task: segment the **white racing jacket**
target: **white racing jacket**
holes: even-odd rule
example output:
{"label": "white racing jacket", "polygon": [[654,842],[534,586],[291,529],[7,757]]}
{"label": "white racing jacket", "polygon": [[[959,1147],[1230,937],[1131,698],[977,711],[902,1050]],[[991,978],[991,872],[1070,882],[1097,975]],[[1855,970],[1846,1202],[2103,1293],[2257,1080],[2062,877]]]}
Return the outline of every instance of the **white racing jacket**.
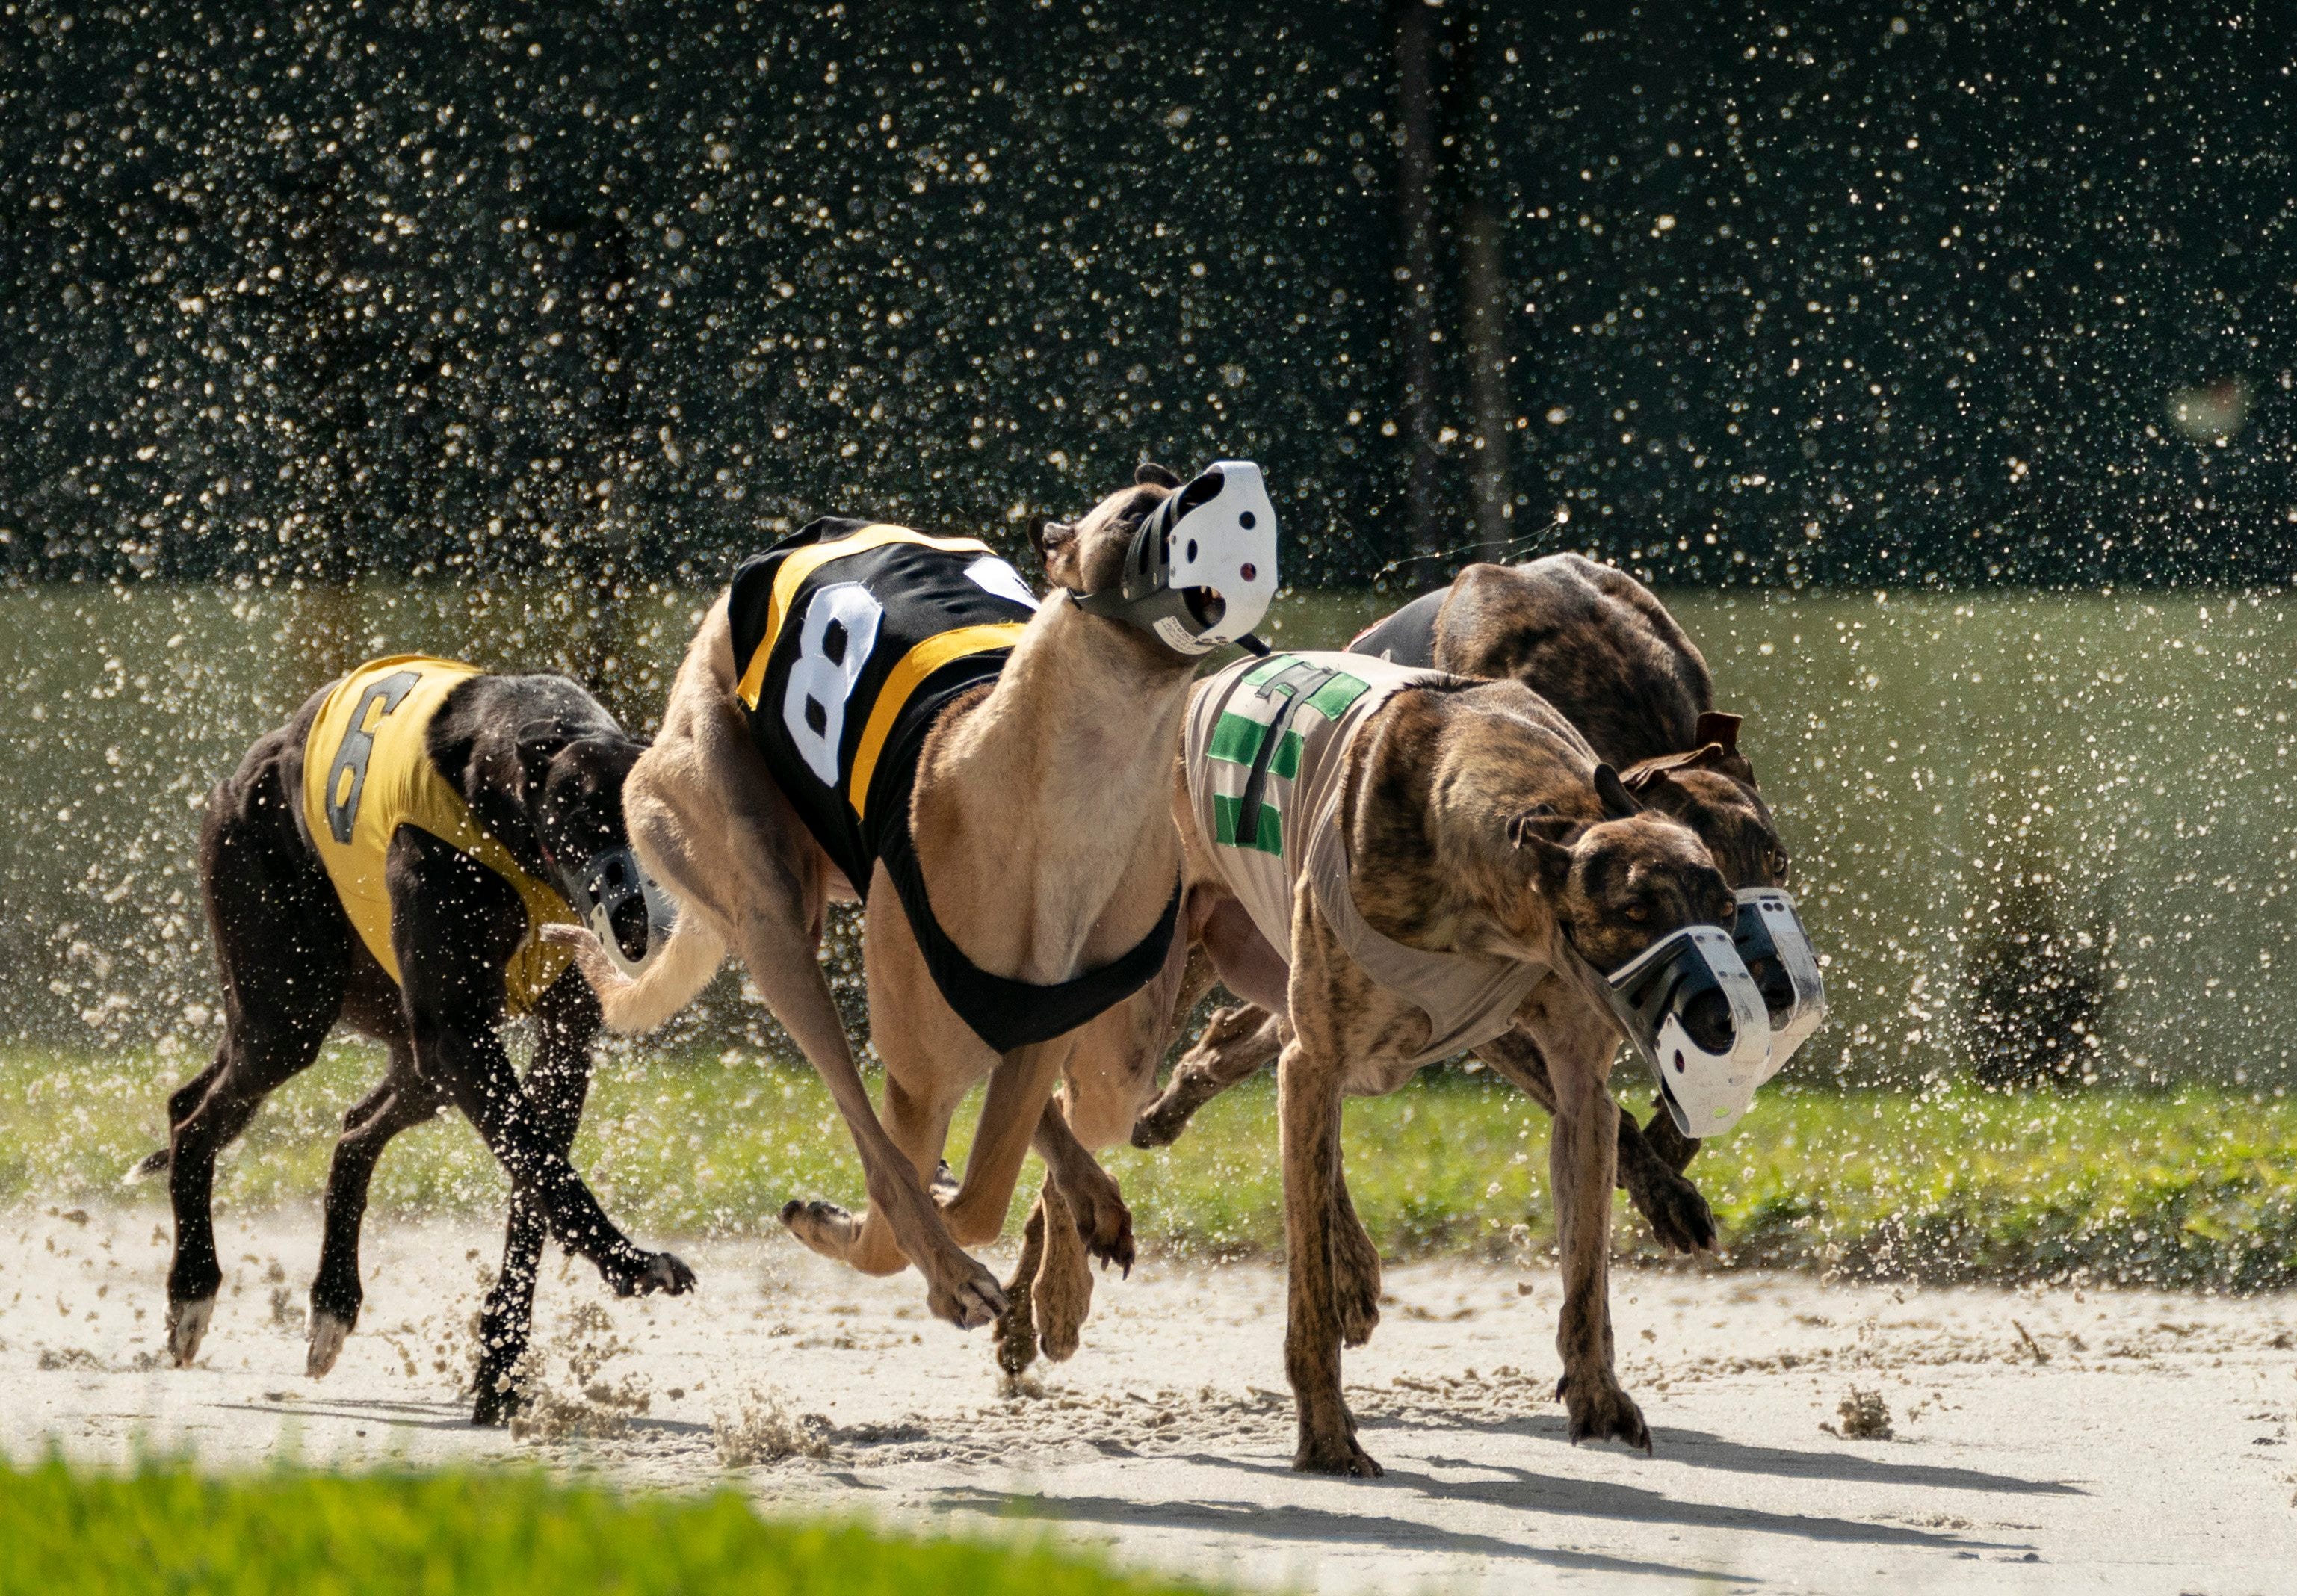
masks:
{"label": "white racing jacket", "polygon": [[1419,683],[1448,679],[1442,672],[1339,652],[1301,652],[1244,659],[1207,679],[1190,703],[1184,744],[1185,770],[1196,818],[1224,880],[1288,966],[1296,894],[1304,876],[1339,945],[1378,984],[1410,1000],[1429,1017],[1430,1041],[1411,1062],[1425,1065],[1465,1051],[1508,1029],[1519,1007],[1551,972],[1543,964],[1412,948],[1384,935],[1364,922],[1353,898],[1341,810],[1348,742],[1395,692]]}

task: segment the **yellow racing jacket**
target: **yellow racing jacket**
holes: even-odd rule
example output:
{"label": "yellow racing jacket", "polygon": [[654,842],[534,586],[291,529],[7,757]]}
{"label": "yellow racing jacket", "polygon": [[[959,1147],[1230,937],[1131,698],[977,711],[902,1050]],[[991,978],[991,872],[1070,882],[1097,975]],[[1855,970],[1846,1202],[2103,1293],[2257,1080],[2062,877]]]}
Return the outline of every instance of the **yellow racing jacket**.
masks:
{"label": "yellow racing jacket", "polygon": [[560,893],[528,874],[499,842],[482,828],[464,798],[437,770],[425,746],[428,728],[453,687],[482,672],[465,663],[405,654],[373,661],[354,670],[331,690],[312,726],[304,749],[304,813],[307,827],[349,920],[369,951],[396,983],[403,978],[391,942],[391,907],[385,884],[386,853],[399,827],[412,826],[439,838],[503,878],[516,891],[526,910],[530,928],[505,969],[506,1000],[513,1014],[526,1013],[565,969],[572,953],[539,939],[542,924],[577,922]]}

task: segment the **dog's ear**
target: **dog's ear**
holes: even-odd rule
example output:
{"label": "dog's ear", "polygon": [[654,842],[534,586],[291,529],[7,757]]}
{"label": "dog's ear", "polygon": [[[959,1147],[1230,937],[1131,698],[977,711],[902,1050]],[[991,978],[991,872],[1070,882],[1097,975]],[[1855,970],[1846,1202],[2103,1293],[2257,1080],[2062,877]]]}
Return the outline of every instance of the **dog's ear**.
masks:
{"label": "dog's ear", "polygon": [[1733,714],[1710,711],[1700,713],[1695,734],[1698,743],[1714,745],[1719,755],[1705,762],[1711,767],[1751,788],[1758,785],[1752,762],[1738,749],[1738,736],[1743,717]]}
{"label": "dog's ear", "polygon": [[1712,769],[1752,785],[1752,769],[1743,757],[1727,751],[1721,743],[1710,742],[1692,750],[1663,755],[1634,763],[1621,773],[1621,782],[1628,792],[1648,800],[1677,771],[1696,769]]}
{"label": "dog's ear", "polygon": [[1694,732],[1694,745],[1717,744],[1726,755],[1736,755],[1738,733],[1743,719],[1741,715],[1707,710],[1699,714]]}
{"label": "dog's ear", "polygon": [[1137,466],[1133,480],[1136,485],[1162,487],[1176,490],[1184,484],[1180,475],[1168,467],[1152,461],[1144,461]]}
{"label": "dog's ear", "polygon": [[1623,783],[1617,770],[1607,763],[1598,763],[1593,775],[1593,783],[1596,793],[1602,804],[1606,819],[1618,819],[1629,818],[1642,810],[1642,806]]}
{"label": "dog's ear", "polygon": [[1559,895],[1567,885],[1574,856],[1568,841],[1584,828],[1581,823],[1558,813],[1543,803],[1517,812],[1507,821],[1507,833],[1511,847],[1527,857],[1535,889],[1549,897]]}

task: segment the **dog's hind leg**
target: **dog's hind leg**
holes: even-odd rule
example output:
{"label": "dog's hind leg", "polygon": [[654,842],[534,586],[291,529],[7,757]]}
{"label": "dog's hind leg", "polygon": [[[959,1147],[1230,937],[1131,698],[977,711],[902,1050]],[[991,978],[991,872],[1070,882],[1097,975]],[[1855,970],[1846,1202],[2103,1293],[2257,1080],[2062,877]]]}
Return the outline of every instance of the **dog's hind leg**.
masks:
{"label": "dog's hind leg", "polygon": [[363,1299],[358,1264],[359,1237],[373,1171],[387,1144],[400,1131],[434,1118],[449,1105],[446,1093],[416,1072],[411,1047],[403,1039],[391,1041],[390,1065],[383,1082],[345,1115],[345,1130],[334,1150],[326,1189],[322,1255],[310,1290],[310,1315],[307,1351],[307,1374],[315,1379],[329,1373],[358,1320]]}
{"label": "dog's hind leg", "polygon": [[1280,1054],[1286,1035],[1281,1019],[1253,1005],[1236,1005],[1219,1009],[1210,1016],[1201,1038],[1177,1064],[1164,1091],[1140,1113],[1131,1131],[1132,1145],[1144,1149],[1167,1147],[1178,1139],[1195,1113],[1206,1102],[1247,1078]]}
{"label": "dog's hind leg", "polygon": [[[533,1298],[547,1230],[543,1214],[526,1192],[513,1188],[502,1265],[485,1303],[479,1327],[480,1358],[474,1378],[473,1423],[483,1427],[506,1423],[519,1405],[515,1372],[530,1342]],[[598,1025],[598,1005],[580,979],[569,972],[545,994],[537,1010],[539,1038],[523,1086],[540,1115],[543,1139],[563,1156],[569,1152],[579,1128],[591,1079],[592,1046]]]}
{"label": "dog's hind leg", "polygon": [[206,1084],[193,1101],[187,1088],[176,1094],[167,1163],[177,1235],[168,1280],[167,1332],[169,1353],[179,1367],[197,1357],[222,1279],[211,1222],[215,1157],[244,1127],[269,1092],[309,1065],[341,1010],[350,964],[350,928],[317,862],[282,836],[276,818],[287,812],[276,768],[243,789],[228,783],[216,789],[202,829],[201,862],[212,942],[223,980],[225,1029],[214,1062],[190,1085]]}
{"label": "dog's hind leg", "polygon": [[1047,1179],[1032,1220],[1042,1215],[1044,1245],[1031,1286],[1039,1345],[1046,1357],[1057,1362],[1066,1361],[1078,1350],[1083,1325],[1089,1314],[1094,1287],[1091,1267],[1079,1222],[1055,1181]]}

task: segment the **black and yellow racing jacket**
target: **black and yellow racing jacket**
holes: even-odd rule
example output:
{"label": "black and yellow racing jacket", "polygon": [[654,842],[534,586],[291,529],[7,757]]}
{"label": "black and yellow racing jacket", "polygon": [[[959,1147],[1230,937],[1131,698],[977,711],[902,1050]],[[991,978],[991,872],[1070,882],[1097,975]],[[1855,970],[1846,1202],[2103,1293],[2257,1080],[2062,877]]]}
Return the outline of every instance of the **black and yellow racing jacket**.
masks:
{"label": "black and yellow racing jacket", "polygon": [[1020,982],[980,969],[949,938],[934,914],[910,832],[910,795],[924,741],[939,714],[961,695],[996,678],[1036,605],[1024,580],[980,539],[931,537],[892,524],[824,517],[739,565],[731,581],[729,619],[742,701],[755,745],[802,819],[860,896],[869,893],[875,863],[883,860],[937,987],[953,1011],[1000,1054],[1070,1031],[1140,989],[1163,963],[1178,915],[1178,890],[1150,936],[1108,965],[1051,985]]}

